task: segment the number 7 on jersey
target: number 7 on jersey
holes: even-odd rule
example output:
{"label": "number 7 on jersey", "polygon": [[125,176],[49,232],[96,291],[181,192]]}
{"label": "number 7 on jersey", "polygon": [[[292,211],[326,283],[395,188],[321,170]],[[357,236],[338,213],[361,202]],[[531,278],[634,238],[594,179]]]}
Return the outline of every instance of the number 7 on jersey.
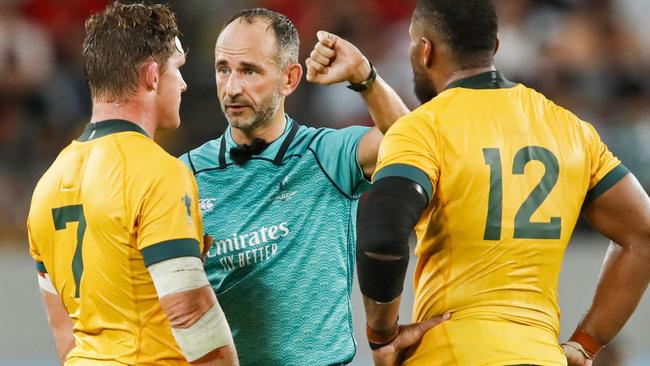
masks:
{"label": "number 7 on jersey", "polygon": [[73,222],[78,222],[77,233],[77,239],[72,262],[72,269],[75,285],[75,298],[80,297],[80,283],[83,272],[82,249],[83,238],[86,228],[86,222],[83,210],[83,206],[79,204],[80,205],[71,205],[52,209],[52,212],[54,224],[57,231],[66,229],[68,223]]}

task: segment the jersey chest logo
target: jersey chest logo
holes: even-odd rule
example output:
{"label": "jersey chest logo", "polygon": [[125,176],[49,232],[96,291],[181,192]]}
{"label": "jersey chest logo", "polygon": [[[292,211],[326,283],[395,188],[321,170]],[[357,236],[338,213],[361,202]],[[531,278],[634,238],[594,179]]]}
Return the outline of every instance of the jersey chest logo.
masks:
{"label": "jersey chest logo", "polygon": [[204,199],[199,199],[199,206],[201,213],[205,215],[206,214],[211,212],[215,209],[216,198],[202,198]]}
{"label": "jersey chest logo", "polygon": [[282,179],[278,185],[278,193],[270,197],[270,201],[280,201],[285,202],[289,200],[295,196],[296,192],[288,189],[287,186],[289,182],[289,176],[287,176]]}

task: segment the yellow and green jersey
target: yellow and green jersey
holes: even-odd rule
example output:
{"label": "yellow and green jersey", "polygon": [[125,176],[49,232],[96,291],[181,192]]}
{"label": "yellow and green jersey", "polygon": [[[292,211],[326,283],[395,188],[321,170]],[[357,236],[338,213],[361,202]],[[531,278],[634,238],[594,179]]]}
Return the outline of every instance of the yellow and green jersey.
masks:
{"label": "yellow and green jersey", "polygon": [[82,136],[64,149],[38,183],[33,195],[28,221],[30,251],[39,270],[48,273],[54,286],[73,322],[76,347],[69,353],[66,365],[188,365],[175,341],[166,316],[160,306],[156,291],[146,266],[168,259],[185,256],[200,256],[202,244],[202,226],[198,205],[197,187],[192,175],[184,165],[161,148],[137,125],[121,120],[111,120],[88,125]]}
{"label": "yellow and green jersey", "polygon": [[420,184],[429,195],[429,204],[416,226],[418,261],[414,279],[415,297],[413,321],[422,321],[446,312],[452,312],[452,319],[429,331],[418,348],[404,365],[511,365],[515,364],[566,365],[566,360],[558,343],[559,332],[558,281],[563,255],[583,206],[620,180],[628,172],[605,146],[592,126],[530,88],[506,81],[498,71],[481,74],[456,82],[438,96],[395,123],[383,140],[374,181],[389,176],[406,177]]}

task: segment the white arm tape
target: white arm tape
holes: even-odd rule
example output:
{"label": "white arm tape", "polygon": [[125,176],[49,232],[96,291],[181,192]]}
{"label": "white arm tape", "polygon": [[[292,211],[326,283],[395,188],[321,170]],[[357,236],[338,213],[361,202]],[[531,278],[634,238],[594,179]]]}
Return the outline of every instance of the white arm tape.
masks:
{"label": "white arm tape", "polygon": [[179,328],[172,328],[172,332],[178,344],[188,361],[192,362],[204,356],[214,350],[218,348],[232,343],[232,337],[230,329],[224,314],[217,301],[196,323],[188,328],[183,329]]}
{"label": "white arm tape", "polygon": [[170,294],[191,290],[205,286],[210,286],[203,268],[203,264],[200,258],[194,257],[178,257],[150,265],[148,269],[153,281],[159,297],[160,298]]}
{"label": "white arm tape", "polygon": [[[219,347],[232,343],[232,335],[224,313],[217,302],[207,311],[191,326],[187,328],[172,328],[172,332],[183,353],[189,362],[193,362]],[[159,297],[203,287],[209,285],[201,259],[194,257],[180,257],[149,265],[148,270],[152,278]]]}
{"label": "white arm tape", "polygon": [[43,290],[50,293],[58,295],[48,274],[46,273],[37,274],[39,287]]}

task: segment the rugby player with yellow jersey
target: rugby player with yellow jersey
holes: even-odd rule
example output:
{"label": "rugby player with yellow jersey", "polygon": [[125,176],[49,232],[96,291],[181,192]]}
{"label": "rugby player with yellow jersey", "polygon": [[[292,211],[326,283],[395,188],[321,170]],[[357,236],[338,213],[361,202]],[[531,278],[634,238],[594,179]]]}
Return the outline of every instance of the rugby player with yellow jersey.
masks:
{"label": "rugby player with yellow jersey", "polygon": [[[493,55],[498,47],[496,12],[490,0],[422,0],[418,1],[411,23],[411,54],[416,93],[424,105],[397,121],[382,141],[373,186],[361,211],[357,263],[367,316],[367,332],[376,365],[439,365],[590,365],[593,358],[618,332],[635,309],[650,279],[650,200],[632,174],[610,152],[592,126],[524,85],[510,82],[493,67]],[[568,342],[559,344],[558,280],[564,252],[580,214],[612,241],[592,306]],[[416,256],[414,321],[427,330],[418,346],[406,352],[402,339],[407,336],[396,320],[409,252],[408,235],[414,228],[417,237]]]}
{"label": "rugby player with yellow jersey", "polygon": [[153,141],[155,130],[176,128],[179,124],[180,95],[187,87],[179,71],[185,60],[174,15],[165,5],[124,5],[116,3],[87,20],[83,54],[86,74],[93,99],[93,114],[82,135],[64,149],[38,183],[33,195],[28,221],[30,251],[39,273],[39,282],[61,363],[67,365],[236,365],[237,358],[227,321],[208,283],[202,264],[203,233],[196,182],[187,168]]}

